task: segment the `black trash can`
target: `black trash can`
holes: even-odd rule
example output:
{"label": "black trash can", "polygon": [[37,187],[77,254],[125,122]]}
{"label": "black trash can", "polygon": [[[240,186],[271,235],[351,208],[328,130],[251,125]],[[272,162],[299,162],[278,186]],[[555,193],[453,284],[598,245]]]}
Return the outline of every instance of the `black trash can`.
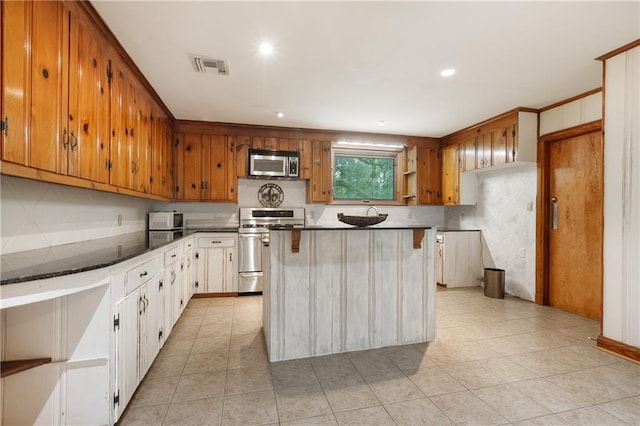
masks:
{"label": "black trash can", "polygon": [[504,298],[505,278],[505,270],[501,269],[493,268],[484,268],[484,295],[487,297],[503,299]]}

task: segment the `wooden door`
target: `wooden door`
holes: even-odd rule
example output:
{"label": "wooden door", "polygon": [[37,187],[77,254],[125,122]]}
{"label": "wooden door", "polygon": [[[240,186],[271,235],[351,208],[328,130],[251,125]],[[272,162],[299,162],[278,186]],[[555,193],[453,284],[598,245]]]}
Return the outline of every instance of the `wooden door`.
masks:
{"label": "wooden door", "polygon": [[459,158],[459,149],[458,145],[451,145],[442,149],[442,174],[443,178],[442,189],[443,197],[442,201],[444,205],[453,205],[459,203]]}
{"label": "wooden door", "polygon": [[299,179],[311,179],[312,161],[312,149],[310,140],[300,140],[299,143],[300,157],[300,161],[299,168],[300,174]]}
{"label": "wooden door", "polygon": [[1,71],[2,91],[2,109],[0,120],[7,120],[8,129],[2,132],[2,160],[24,165],[28,165],[28,148],[30,121],[31,56],[28,49],[31,44],[31,13],[32,3],[24,1],[3,1],[0,5],[2,12],[2,67]]}
{"label": "wooden door", "polygon": [[68,146],[68,174],[97,182],[108,183],[109,121],[109,96],[107,75],[108,59],[106,54],[101,46],[105,42],[96,38],[91,32],[86,23],[80,22],[76,15],[72,14],[70,31],[69,118],[68,127],[75,136]]}
{"label": "wooden door", "polygon": [[477,157],[476,164],[477,168],[483,168],[491,166],[491,150],[492,136],[491,132],[487,132],[478,134],[477,139]]}
{"label": "wooden door", "polygon": [[37,1],[32,3],[32,22],[33,26],[31,50],[32,59],[31,68],[31,117],[30,166],[36,168],[57,173],[62,169],[66,174],[66,151],[68,144],[76,135],[71,135],[69,130],[62,124],[67,122],[68,63],[69,15],[60,2]]}
{"label": "wooden door", "polygon": [[[602,260],[603,206],[602,202],[603,180],[602,136],[599,131],[584,135],[550,143],[549,150],[549,190],[552,220],[549,232],[549,302],[551,306],[595,319],[601,319],[602,301]],[[556,210],[557,223],[554,224],[554,205]]]}
{"label": "wooden door", "polygon": [[430,203],[429,190],[430,192],[429,183],[429,173],[430,169],[429,158],[429,149],[425,147],[418,147],[416,152],[417,170],[417,204],[420,205],[426,205]]}

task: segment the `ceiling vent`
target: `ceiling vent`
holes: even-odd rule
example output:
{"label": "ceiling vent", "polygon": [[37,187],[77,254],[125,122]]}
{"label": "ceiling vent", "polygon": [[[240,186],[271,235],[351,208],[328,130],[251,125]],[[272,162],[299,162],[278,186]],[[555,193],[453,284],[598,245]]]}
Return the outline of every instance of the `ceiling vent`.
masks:
{"label": "ceiling vent", "polygon": [[227,63],[223,60],[215,59],[202,56],[190,55],[194,66],[195,70],[202,73],[216,71],[220,75],[228,75],[229,71]]}

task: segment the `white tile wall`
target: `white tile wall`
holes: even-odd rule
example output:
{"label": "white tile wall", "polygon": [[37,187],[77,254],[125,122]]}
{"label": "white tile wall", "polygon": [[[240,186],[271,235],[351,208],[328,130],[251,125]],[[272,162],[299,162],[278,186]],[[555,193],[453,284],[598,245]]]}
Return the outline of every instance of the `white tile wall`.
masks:
{"label": "white tile wall", "polygon": [[[535,165],[529,165],[478,174],[478,204],[474,206],[460,206],[448,208],[446,212],[446,226],[467,229],[482,229],[485,247],[484,253],[485,267],[494,267],[505,269],[505,292],[533,302],[535,295],[535,202],[537,190],[537,173]],[[525,248],[525,257],[520,257],[520,250]],[[528,211],[528,204],[532,209]]]}
{"label": "white tile wall", "polygon": [[[151,201],[139,198],[18,178],[2,175],[0,179],[0,245],[2,253],[11,253],[59,245],[145,230],[147,213],[152,205]],[[122,225],[118,227],[118,217],[121,213]]]}

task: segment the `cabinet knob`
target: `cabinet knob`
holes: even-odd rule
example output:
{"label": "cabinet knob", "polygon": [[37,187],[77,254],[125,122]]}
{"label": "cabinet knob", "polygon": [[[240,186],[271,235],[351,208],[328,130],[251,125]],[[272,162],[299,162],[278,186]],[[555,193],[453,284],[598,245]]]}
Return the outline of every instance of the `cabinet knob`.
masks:
{"label": "cabinet knob", "polygon": [[222,164],[221,163],[217,163],[217,168],[221,168],[222,166]]}
{"label": "cabinet knob", "polygon": [[42,73],[43,77],[46,79],[48,79],[49,75],[49,73],[47,68],[43,68]]}

